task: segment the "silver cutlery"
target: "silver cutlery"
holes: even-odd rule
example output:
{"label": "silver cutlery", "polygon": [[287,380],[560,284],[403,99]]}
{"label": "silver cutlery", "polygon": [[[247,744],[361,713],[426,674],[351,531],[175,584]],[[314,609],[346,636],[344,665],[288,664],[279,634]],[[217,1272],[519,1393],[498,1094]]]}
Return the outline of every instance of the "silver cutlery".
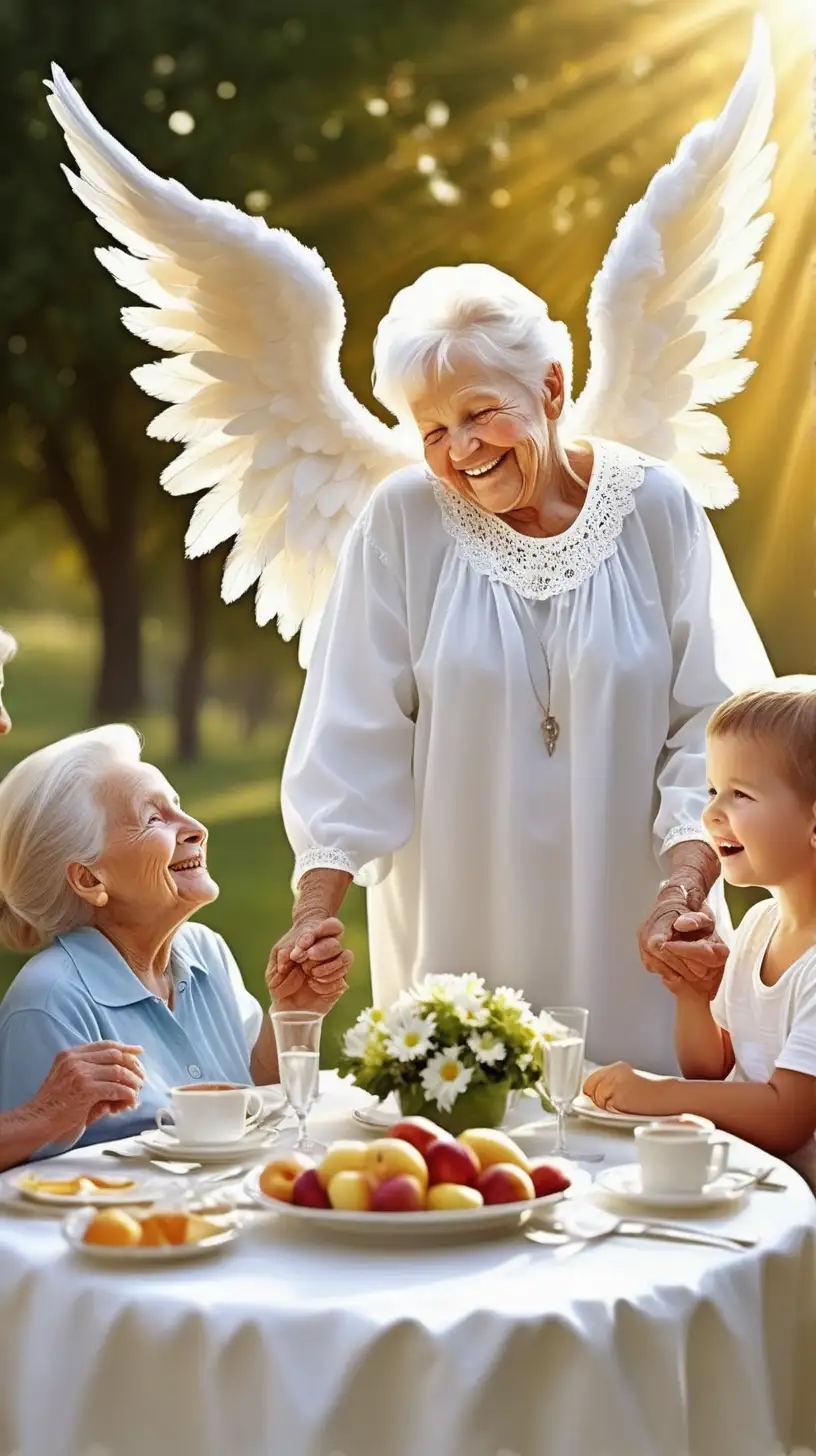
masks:
{"label": "silver cutlery", "polygon": [[756,1247],[758,1239],[715,1234],[678,1224],[638,1220],[615,1216],[597,1207],[580,1209],[574,1206],[567,1216],[544,1223],[536,1223],[525,1230],[526,1236],[533,1242],[548,1243],[547,1235],[560,1234],[579,1244],[595,1242],[614,1236],[649,1238],[669,1242],[680,1242],[739,1251]]}
{"label": "silver cutlery", "polygon": [[772,1181],[772,1177],[777,1171],[777,1166],[773,1164],[759,1170],[751,1170],[735,1168],[728,1168],[727,1173],[747,1180],[743,1185],[746,1191],[753,1188],[764,1191],[781,1192],[787,1191],[787,1184],[777,1181]]}

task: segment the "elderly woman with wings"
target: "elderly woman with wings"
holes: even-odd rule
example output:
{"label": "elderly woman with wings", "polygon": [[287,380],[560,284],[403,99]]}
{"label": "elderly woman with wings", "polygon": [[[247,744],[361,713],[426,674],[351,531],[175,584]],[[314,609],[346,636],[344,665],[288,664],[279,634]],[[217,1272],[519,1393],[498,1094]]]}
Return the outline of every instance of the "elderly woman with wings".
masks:
{"label": "elderly woman with wings", "polygon": [[59,70],[49,99],[81,171],[70,184],[108,230],[129,248],[101,254],[112,274],[150,306],[124,310],[128,327],[175,356],[136,371],[139,384],[171,406],[150,427],[155,435],[189,442],[162,479],[172,494],[207,489],[192,518],[187,552],[197,554],[236,534],[222,589],[230,600],[258,580],[258,622],[276,616],[285,637],[302,627],[301,661],[311,660],[283,777],[283,817],[296,858],[294,927],[273,950],[268,975],[273,994],[327,1008],[343,990],[349,962],[337,916],[351,880],[367,886],[373,989],[382,1006],[428,972],[469,972],[519,988],[532,1002],[590,1007],[589,1055],[666,1071],[673,1065],[670,1006],[657,978],[719,978],[729,926],[700,817],[707,798],[703,737],[710,712],[731,692],[769,677],[772,671],[703,508],[728,504],[737,491],[716,455],[728,449],[726,429],[705,407],[740,390],[752,369],[740,356],[750,325],[729,319],[755,285],[774,150],[767,143],[774,95],[767,32],[759,25],[746,67],[719,119],[697,126],[622,223],[591,293],[592,364],[584,392],[573,402],[569,332],[527,288],[485,264],[433,269],[396,296],[376,335],[374,393],[399,422],[390,430],[354,400],[339,374],[343,303],[324,263],[289,235],[151,175],[100,128]]}

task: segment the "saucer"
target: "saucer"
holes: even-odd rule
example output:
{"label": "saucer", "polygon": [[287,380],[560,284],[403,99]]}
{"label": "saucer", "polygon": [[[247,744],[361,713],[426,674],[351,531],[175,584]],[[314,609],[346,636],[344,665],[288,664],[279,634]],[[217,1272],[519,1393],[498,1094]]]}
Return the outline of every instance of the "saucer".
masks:
{"label": "saucer", "polygon": [[82,1209],[70,1214],[62,1223],[62,1234],[73,1251],[87,1258],[107,1263],[115,1263],[132,1268],[147,1264],[185,1262],[216,1253],[239,1237],[242,1230],[237,1223],[213,1219],[218,1231],[191,1244],[142,1247],[86,1244],[84,1234],[94,1214],[94,1210]]}
{"label": "saucer", "polygon": [[139,1135],[135,1141],[153,1157],[162,1156],[182,1161],[216,1163],[239,1161],[263,1152],[274,1143],[278,1136],[277,1129],[262,1128],[249,1130],[242,1138],[229,1141],[205,1143],[183,1142],[166,1130],[150,1129]]}
{"label": "saucer", "polygon": [[596,1185],[599,1190],[620,1200],[646,1208],[676,1208],[701,1209],[724,1203],[735,1202],[741,1198],[752,1181],[750,1176],[726,1172],[698,1192],[646,1192],[642,1190],[640,1168],[637,1162],[608,1168],[596,1175]]}

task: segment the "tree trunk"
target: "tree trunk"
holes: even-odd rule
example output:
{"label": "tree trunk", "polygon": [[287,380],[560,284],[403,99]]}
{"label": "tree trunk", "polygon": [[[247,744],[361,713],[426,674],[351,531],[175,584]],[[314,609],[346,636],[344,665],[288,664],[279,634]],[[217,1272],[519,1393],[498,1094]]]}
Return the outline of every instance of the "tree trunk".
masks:
{"label": "tree trunk", "polygon": [[176,746],[178,759],[183,762],[196,762],[200,756],[200,713],[205,691],[205,665],[208,630],[206,606],[204,559],[196,558],[184,564],[183,573],[187,605],[187,633],[185,654],[179,672],[176,697]]}
{"label": "tree trunk", "polygon": [[134,538],[130,534],[119,540],[106,533],[103,548],[103,560],[98,562],[95,576],[98,593],[101,635],[101,653],[95,698],[95,712],[98,722],[125,721],[141,709],[144,701],[143,690],[140,595]]}

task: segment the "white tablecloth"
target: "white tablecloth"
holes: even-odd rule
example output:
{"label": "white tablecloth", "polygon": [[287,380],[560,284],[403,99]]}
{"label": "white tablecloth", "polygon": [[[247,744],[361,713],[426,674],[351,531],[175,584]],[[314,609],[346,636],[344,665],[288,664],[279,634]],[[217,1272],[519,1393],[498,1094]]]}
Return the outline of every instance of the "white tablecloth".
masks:
{"label": "white tablecloth", "polygon": [[[816,1200],[798,1176],[780,1165],[787,1193],[754,1193],[735,1214],[686,1221],[701,1227],[760,1236],[761,1246],[746,1254],[617,1238],[568,1256],[517,1235],[484,1244],[402,1249],[330,1243],[263,1216],[220,1259],[129,1272],[91,1264],[67,1251],[56,1219],[0,1216],[0,1456],[372,1456],[777,1456],[811,1444],[816,1426]],[[364,1135],[348,1112],[367,1099],[324,1073],[325,1094],[314,1114],[314,1132],[324,1138]],[[603,1150],[606,1167],[633,1158],[631,1138],[572,1123],[575,1150]],[[110,1171],[115,1164],[94,1151],[67,1155],[60,1165]],[[528,1151],[545,1154],[553,1143],[550,1129],[524,1138]],[[737,1143],[732,1163],[755,1166],[763,1156]],[[536,1104],[526,1099],[519,1117],[536,1117]]]}

